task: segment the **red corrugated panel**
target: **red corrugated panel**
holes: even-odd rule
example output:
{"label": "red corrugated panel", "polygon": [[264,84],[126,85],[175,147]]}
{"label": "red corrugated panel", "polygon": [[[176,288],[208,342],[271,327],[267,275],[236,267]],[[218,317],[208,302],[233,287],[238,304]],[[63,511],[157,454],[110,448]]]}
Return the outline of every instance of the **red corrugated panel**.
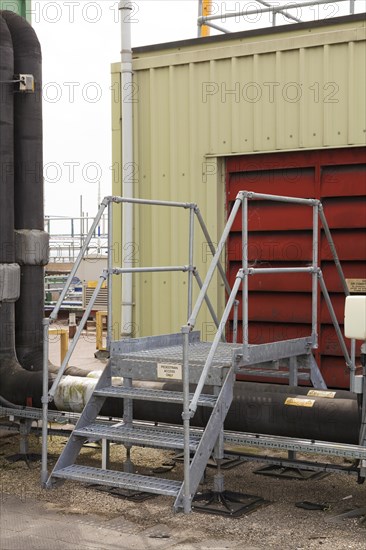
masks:
{"label": "red corrugated panel", "polygon": [[[238,192],[243,190],[299,197],[312,197],[322,200],[325,212],[346,278],[366,278],[366,148],[352,148],[347,149],[323,150],[246,156],[227,159],[227,206],[229,211]],[[304,274],[282,275],[255,275],[250,278],[249,333],[252,343],[261,343],[307,335],[311,333],[311,277]],[[249,258],[252,265],[262,267],[308,265],[312,256],[312,213],[310,208],[254,200],[249,207]],[[348,387],[348,374],[324,299],[319,302],[319,349],[315,354],[329,386]],[[329,246],[321,229],[319,248],[320,263],[334,306],[339,323],[343,323],[344,297],[336,269],[332,262]],[[231,284],[241,266],[241,212],[234,223],[227,247],[228,274]],[[238,335],[241,339],[241,325]]]}

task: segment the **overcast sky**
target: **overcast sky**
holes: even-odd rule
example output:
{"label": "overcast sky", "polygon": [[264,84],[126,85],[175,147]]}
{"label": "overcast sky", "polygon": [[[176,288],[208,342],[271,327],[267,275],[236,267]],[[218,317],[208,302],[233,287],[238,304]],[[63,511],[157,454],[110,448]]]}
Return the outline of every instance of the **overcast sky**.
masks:
{"label": "overcast sky", "polygon": [[[45,214],[51,215],[78,216],[80,209],[79,196],[83,195],[83,210],[94,216],[98,203],[98,182],[100,182],[101,196],[111,193],[111,113],[110,64],[120,60],[120,26],[117,0],[101,0],[97,2],[86,0],[33,0],[32,5],[32,23],[38,35],[43,52]],[[138,46],[197,37],[196,21],[198,9],[198,0],[133,0],[132,29],[133,46]],[[270,26],[269,13],[258,17],[248,16],[229,21],[217,21],[223,26],[232,30],[241,30]],[[215,1],[214,8],[217,12],[238,9],[254,9],[254,1]],[[326,17],[336,9],[340,15],[341,7],[327,6]],[[305,18],[316,19],[317,15],[314,11]],[[364,5],[366,0],[359,0],[357,6]]]}

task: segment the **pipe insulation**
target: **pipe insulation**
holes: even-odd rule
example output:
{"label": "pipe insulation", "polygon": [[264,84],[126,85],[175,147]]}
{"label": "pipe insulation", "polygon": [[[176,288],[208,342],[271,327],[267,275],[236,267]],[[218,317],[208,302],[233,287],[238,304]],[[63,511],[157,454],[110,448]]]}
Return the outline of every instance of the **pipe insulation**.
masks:
{"label": "pipe insulation", "polygon": [[[5,400],[20,405],[41,406],[42,376],[41,372],[29,372],[22,367],[17,358],[16,349],[16,305],[19,296],[24,290],[23,272],[16,261],[14,228],[16,211],[37,207],[33,197],[31,202],[27,201],[30,194],[29,189],[25,196],[18,192],[15,199],[15,180],[14,153],[22,155],[20,149],[15,147],[14,143],[16,139],[15,128],[14,87],[8,82],[13,80],[16,69],[14,63],[14,54],[13,43],[14,39],[8,25],[9,20],[14,25],[17,19],[21,20],[18,32],[23,32],[25,21],[11,12],[0,11],[0,42],[1,46],[0,65],[0,225],[0,282],[1,286],[0,317],[0,394]],[[43,271],[42,282],[37,281],[38,288],[31,288],[26,284],[27,292],[39,294],[42,288],[42,308],[43,306]],[[34,128],[30,129],[28,124],[29,136],[24,136],[24,141],[32,141]],[[34,312],[31,316],[23,320],[22,324],[35,322]],[[33,67],[23,65],[24,73],[31,73]],[[33,52],[30,42],[26,42],[29,48],[28,56]],[[36,189],[32,188],[30,193],[37,194]],[[36,108],[32,103],[27,109]],[[42,321],[43,311],[37,323]],[[18,173],[20,169],[17,157]],[[28,35],[35,35],[28,30]],[[29,351],[34,350],[29,345]],[[24,154],[21,158],[25,161]],[[18,127],[20,122],[18,115]]]}
{"label": "pipe insulation", "polygon": [[[225,429],[233,431],[292,437],[341,443],[358,444],[360,425],[360,411],[357,400],[352,393],[344,390],[328,392],[328,397],[307,396],[311,388],[288,387],[272,384],[248,383],[239,381],[235,383],[233,400],[225,422]],[[70,410],[74,412],[81,412],[94,389],[98,379],[90,378],[63,377],[55,395],[55,405],[60,410]],[[182,404],[142,401],[135,400],[133,404],[133,415],[136,420],[182,425]],[[111,417],[121,417],[123,410],[123,399],[107,399],[101,410],[101,415]],[[133,386],[170,391],[182,391],[182,387],[179,383],[137,382]],[[212,410],[205,407],[198,407],[195,415],[192,420],[192,426],[201,427],[206,425]],[[208,394],[212,393],[212,387],[204,387],[204,393]],[[193,385],[189,391],[195,390]]]}
{"label": "pipe insulation", "polygon": [[14,60],[14,74],[31,74],[34,78],[34,92],[13,93],[14,109],[14,204],[16,205],[14,219],[16,260],[21,266],[21,275],[20,296],[15,305],[16,341],[17,358],[26,370],[42,370],[43,361],[43,332],[42,325],[44,305],[44,266],[48,261],[48,235],[44,232],[42,122],[42,61],[41,48],[35,31],[27,21],[10,11],[3,11],[2,15],[11,34]]}

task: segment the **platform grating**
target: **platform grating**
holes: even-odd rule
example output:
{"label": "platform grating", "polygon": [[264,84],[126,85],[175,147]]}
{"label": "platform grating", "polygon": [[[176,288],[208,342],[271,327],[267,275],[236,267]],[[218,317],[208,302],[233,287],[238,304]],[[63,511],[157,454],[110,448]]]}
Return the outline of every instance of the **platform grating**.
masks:
{"label": "platform grating", "polygon": [[73,465],[53,472],[52,477],[86,483],[90,483],[104,485],[111,487],[115,487],[129,489],[136,491],[147,492],[176,497],[182,484],[178,481],[151,477],[109,470],[102,470],[90,467],[77,465]]}
{"label": "platform grating", "polygon": [[[121,353],[124,360],[139,361],[174,362],[183,363],[183,349],[182,345],[177,345],[145,350],[141,350],[134,352]],[[211,366],[223,367],[225,366],[230,367],[232,364],[233,351],[239,347],[238,344],[226,343],[219,343]],[[189,361],[191,365],[201,365],[205,363],[212,346],[212,342],[194,342],[189,345]]]}

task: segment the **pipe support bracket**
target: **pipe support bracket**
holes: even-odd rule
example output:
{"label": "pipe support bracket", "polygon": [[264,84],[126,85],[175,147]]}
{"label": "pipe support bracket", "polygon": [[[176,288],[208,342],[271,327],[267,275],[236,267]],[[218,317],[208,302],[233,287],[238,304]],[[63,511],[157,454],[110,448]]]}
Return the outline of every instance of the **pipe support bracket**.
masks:
{"label": "pipe support bracket", "polygon": [[16,261],[21,265],[29,265],[42,266],[47,265],[49,258],[49,234],[44,231],[38,230],[33,230],[23,229],[21,230],[15,230],[15,239]]}
{"label": "pipe support bracket", "polygon": [[15,302],[19,299],[20,293],[20,265],[13,263],[15,264],[0,264],[0,302],[11,303]]}

